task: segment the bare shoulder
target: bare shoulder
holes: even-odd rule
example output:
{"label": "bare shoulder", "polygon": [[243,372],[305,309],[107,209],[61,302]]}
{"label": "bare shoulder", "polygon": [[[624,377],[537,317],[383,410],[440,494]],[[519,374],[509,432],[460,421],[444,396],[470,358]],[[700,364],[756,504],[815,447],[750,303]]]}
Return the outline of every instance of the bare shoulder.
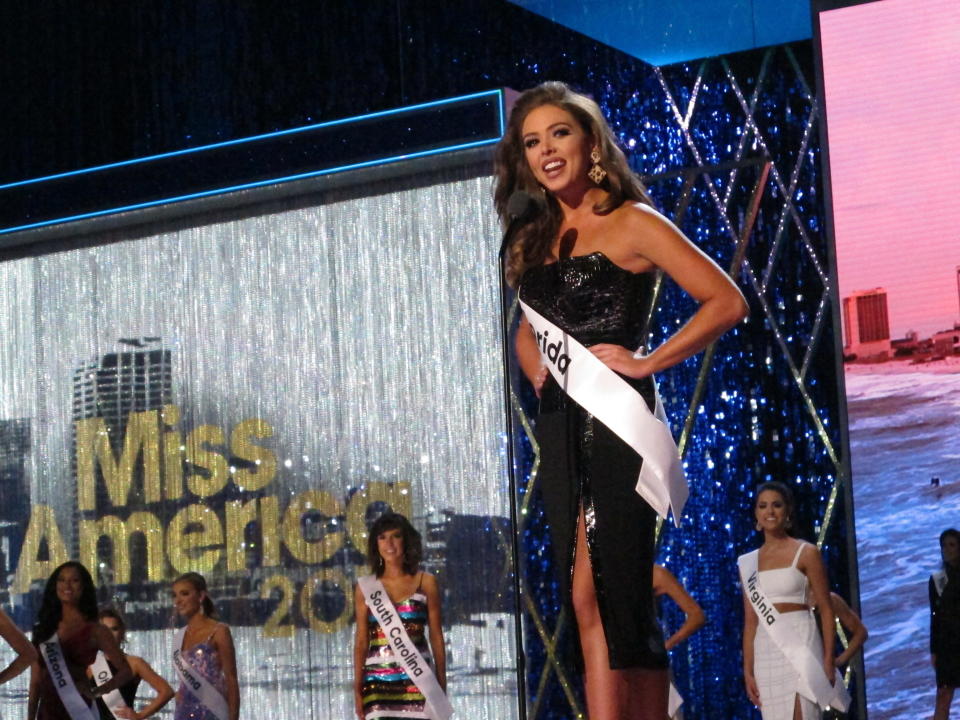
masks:
{"label": "bare shoulder", "polygon": [[666,588],[670,580],[673,579],[672,573],[664,567],[658,564],[654,564],[653,569],[653,588],[655,595],[660,595],[666,592]]}
{"label": "bare shoulder", "polygon": [[438,592],[439,586],[437,579],[433,574],[423,571],[421,581],[421,586],[424,591]]}
{"label": "bare shoulder", "polygon": [[229,625],[223,622],[217,622],[212,634],[213,638],[225,640],[232,642],[232,633]]}
{"label": "bare shoulder", "polygon": [[800,547],[798,562],[798,566],[804,566],[808,563],[812,563],[816,564],[821,563],[821,557],[820,552],[815,544],[802,540],[798,540]]}
{"label": "bare shoulder", "polygon": [[672,234],[677,232],[673,223],[653,207],[645,203],[637,202],[629,202],[622,205],[610,214],[611,220],[624,230],[634,235],[644,236],[652,233],[656,234],[665,232]]}

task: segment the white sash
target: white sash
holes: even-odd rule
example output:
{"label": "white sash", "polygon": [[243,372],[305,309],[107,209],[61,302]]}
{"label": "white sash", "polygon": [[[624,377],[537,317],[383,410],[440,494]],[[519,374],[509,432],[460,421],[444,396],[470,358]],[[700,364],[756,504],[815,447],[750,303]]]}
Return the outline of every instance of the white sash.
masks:
{"label": "white sash", "polygon": [[668,706],[668,717],[672,720],[676,719],[678,717],[678,713],[683,702],[683,699],[671,678],[669,683]]}
{"label": "white sash", "polygon": [[174,640],[173,663],[181,681],[185,686],[217,720],[229,720],[229,709],[225,698],[205,677],[190,664],[189,660],[184,657],[181,649],[186,630],[186,625],[177,631]]}
{"label": "white sash", "polygon": [[767,632],[799,676],[798,692],[824,709],[831,707],[845,712],[850,705],[850,698],[838,669],[836,673],[835,684],[831,685],[824,671],[821,658],[816,657],[809,646],[801,642],[782,621],[782,616],[765,596],[758,582],[758,549],[738,557],[738,564],[741,581],[746,596],[758,618],[759,624],[763,629],[757,632]]}
{"label": "white sash", "polygon": [[[98,650],[95,662],[90,666],[93,672],[93,677],[98,687],[110,681],[113,676],[103,652]],[[116,711],[128,707],[118,689],[115,689],[101,696],[104,703],[114,717],[119,718]]]}
{"label": "white sash", "polygon": [[370,611],[377,618],[392,649],[394,657],[399,661],[406,673],[424,696],[427,705],[426,710],[431,720],[446,720],[452,716],[454,710],[426,660],[419,652],[406,631],[400,618],[381,581],[372,574],[358,578],[358,584]]}
{"label": "white sash", "polygon": [[672,511],[674,522],[679,527],[682,510],[688,495],[688,489],[677,447],[655,386],[655,413],[651,413],[645,400],[631,385],[609,368],[578,341],[521,301],[523,312],[531,326],[544,363],[565,393],[589,413],[598,419],[639,454],[643,460],[635,491],[664,519]]}
{"label": "white sash", "polygon": [[932,579],[934,583],[934,586],[938,596],[942,596],[944,590],[947,583],[947,577],[946,572],[941,570],[932,575]]}
{"label": "white sash", "polygon": [[54,686],[61,701],[69,716],[74,720],[99,720],[99,712],[82,697],[68,668],[57,633],[53,633],[50,639],[41,643],[41,653]]}

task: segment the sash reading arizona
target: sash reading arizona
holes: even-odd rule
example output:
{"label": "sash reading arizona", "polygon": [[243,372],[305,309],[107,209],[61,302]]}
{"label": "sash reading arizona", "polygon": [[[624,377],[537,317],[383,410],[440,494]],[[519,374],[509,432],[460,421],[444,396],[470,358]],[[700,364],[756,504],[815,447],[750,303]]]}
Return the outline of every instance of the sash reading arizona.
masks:
{"label": "sash reading arizona", "polygon": [[80,694],[71,675],[69,674],[57,633],[54,633],[48,640],[41,643],[43,647],[43,658],[58,695],[69,716],[74,720],[99,720],[99,713],[95,713],[92,707],[86,703]]}

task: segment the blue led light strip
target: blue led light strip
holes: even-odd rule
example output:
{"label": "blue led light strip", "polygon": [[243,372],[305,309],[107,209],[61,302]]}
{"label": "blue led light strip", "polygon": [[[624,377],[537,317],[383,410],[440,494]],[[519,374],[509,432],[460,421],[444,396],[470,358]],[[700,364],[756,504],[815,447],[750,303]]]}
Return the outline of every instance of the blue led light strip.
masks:
{"label": "blue led light strip", "polygon": [[260,187],[369,167],[488,145],[498,142],[499,138],[484,140],[368,161],[303,173],[236,185],[183,195],[170,197],[70,216],[0,229],[1,235],[114,214],[207,197]]}
{"label": "blue led light strip", "polygon": [[246,182],[190,193],[170,196],[22,224],[0,228],[0,236],[89,219],[235,192],[360,169],[489,145],[498,142],[505,129],[503,92],[497,89],[335,120],[159,154],[9,183],[0,185],[1,191],[141,164],[285,136],[355,123],[485,98],[495,100],[499,132],[496,137],[396,155],[261,180]]}
{"label": "blue led light strip", "polygon": [[[505,127],[502,97],[502,90],[486,91],[356,116],[231,140],[190,148],[86,168],[4,184],[0,184],[0,190],[18,187],[142,163],[258,141],[326,128],[414,111],[421,110],[484,97],[498,97],[500,135],[502,136]],[[333,168],[327,172],[336,172],[366,166],[361,164]],[[373,163],[386,163],[417,156],[411,155],[380,160]],[[439,152],[460,149],[464,146],[456,146],[439,150]],[[252,186],[241,186],[237,188],[224,189],[224,192]],[[281,182],[291,178],[281,178],[270,182]]]}

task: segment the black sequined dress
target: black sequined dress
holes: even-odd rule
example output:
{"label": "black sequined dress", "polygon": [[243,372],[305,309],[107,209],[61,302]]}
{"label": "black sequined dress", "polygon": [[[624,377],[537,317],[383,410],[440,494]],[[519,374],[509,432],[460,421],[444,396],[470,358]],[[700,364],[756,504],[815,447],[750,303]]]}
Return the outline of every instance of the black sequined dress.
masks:
{"label": "black sequined dress", "polygon": [[[655,546],[656,512],[634,491],[642,461],[633,449],[568,397],[550,376],[542,389],[536,431],[541,454],[537,485],[543,499],[564,597],[570,601],[578,515],[582,503],[597,599],[608,648],[611,668],[667,668],[662,632],[653,610],[652,575]],[[645,319],[652,300],[654,274],[636,274],[619,267],[600,252],[584,256],[575,256],[529,269],[523,276],[519,292],[522,301],[586,346],[607,342],[637,349],[643,336]],[[654,390],[651,378],[639,380],[625,378],[645,399],[650,409],[654,410]]]}

